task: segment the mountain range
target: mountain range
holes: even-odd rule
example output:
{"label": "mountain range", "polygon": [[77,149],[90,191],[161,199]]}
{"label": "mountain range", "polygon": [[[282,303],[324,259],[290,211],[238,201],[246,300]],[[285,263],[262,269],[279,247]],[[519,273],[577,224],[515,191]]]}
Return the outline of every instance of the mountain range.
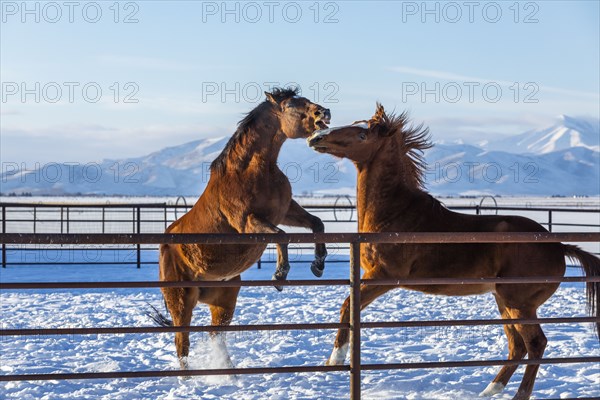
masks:
{"label": "mountain range", "polygon": [[[426,187],[434,195],[532,195],[589,196],[600,195],[600,120],[562,116],[556,124],[539,130],[533,130],[480,145],[460,144],[438,144],[424,153],[428,166],[426,174]],[[16,167],[4,168],[1,177],[1,194],[66,195],[75,194],[98,195],[155,196],[198,195],[204,190],[210,174],[209,164],[222,151],[229,137],[202,139],[163,149],[144,156],[117,160],[107,159],[102,162],[76,165],[65,163],[47,164],[36,170],[20,170]],[[349,161],[314,152],[303,140],[287,140],[282,149],[278,163],[290,180],[295,194],[355,194],[356,169]]]}

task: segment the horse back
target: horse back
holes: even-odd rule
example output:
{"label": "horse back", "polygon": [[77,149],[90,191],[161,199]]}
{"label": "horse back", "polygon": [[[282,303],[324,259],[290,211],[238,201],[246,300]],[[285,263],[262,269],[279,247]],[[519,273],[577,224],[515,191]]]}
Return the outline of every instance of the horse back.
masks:
{"label": "horse back", "polygon": [[[363,244],[361,263],[366,271],[378,271],[380,278],[481,278],[543,276],[564,276],[565,265],[562,245],[558,243],[469,243],[449,244],[434,243],[430,244]],[[402,222],[395,224],[389,224],[389,231],[424,232],[547,232],[545,228],[533,220],[519,216],[480,216],[457,213],[443,208],[434,215],[422,214],[420,224],[412,220],[412,227],[403,226]],[[496,285],[452,285],[402,286],[406,288],[434,294],[459,295],[483,293],[496,290]]]}

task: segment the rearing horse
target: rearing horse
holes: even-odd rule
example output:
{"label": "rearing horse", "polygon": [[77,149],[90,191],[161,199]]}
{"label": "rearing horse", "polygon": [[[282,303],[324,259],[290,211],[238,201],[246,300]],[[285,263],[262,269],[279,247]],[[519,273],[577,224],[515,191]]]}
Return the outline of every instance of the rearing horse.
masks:
{"label": "rearing horse", "polygon": [[[279,224],[309,228],[314,232],[324,232],[324,226],[320,219],[310,214],[292,199],[291,184],[276,163],[281,146],[287,138],[306,138],[317,129],[326,128],[330,118],[330,110],[297,95],[297,90],[276,89],[271,93],[265,93],[267,98],[245,117],[223,151],[212,163],[210,179],[204,192],[191,210],[167,228],[166,233],[282,233]],[[217,281],[240,280],[240,274],[256,262],[265,250],[266,244],[240,245],[167,244],[160,247],[159,272],[161,281]],[[158,314],[154,319],[163,325],[190,326],[193,310],[198,302],[207,304],[211,313],[212,325],[229,325],[233,316],[240,287],[182,288],[161,288],[172,322]],[[188,369],[189,332],[177,332],[174,337],[181,368]],[[289,270],[287,245],[278,245],[278,261],[274,279],[285,279]],[[325,244],[317,244],[311,270],[318,276],[322,274],[326,254]],[[232,366],[223,336],[217,333],[210,334],[228,366]]]}
{"label": "rearing horse", "polygon": [[[360,121],[351,125],[317,131],[308,139],[309,145],[316,150],[352,160],[358,170],[357,199],[359,232],[548,232],[540,224],[527,218],[515,216],[476,216],[452,212],[423,190],[424,162],[421,151],[431,146],[427,128],[409,126],[406,114],[388,116],[378,103],[375,115],[368,121]],[[365,272],[362,279],[485,278],[508,277],[563,276],[565,271],[565,256],[578,259],[587,276],[600,276],[600,259],[575,246],[558,243],[484,243],[476,244],[361,244],[361,266]],[[484,283],[476,285],[437,285],[399,286],[432,294],[456,296],[489,293],[494,294],[502,319],[535,319],[538,307],[551,297],[558,287],[559,283],[513,284],[494,284]],[[539,324],[511,324],[504,327],[508,342],[509,360],[520,360],[527,354],[530,359],[542,359],[547,340]],[[348,350],[349,329],[340,329],[337,335],[333,352],[328,361],[329,365],[343,364]],[[481,395],[490,396],[502,391],[517,368],[513,365],[503,367]],[[526,368],[521,384],[514,399],[529,399],[540,364],[530,364]],[[390,290],[394,286],[360,285],[360,307],[364,308],[380,296]],[[600,283],[588,282],[587,287],[587,299],[591,313],[597,315],[600,304]],[[341,322],[349,323],[349,299],[345,300],[341,310]],[[600,336],[600,322],[597,327]]]}

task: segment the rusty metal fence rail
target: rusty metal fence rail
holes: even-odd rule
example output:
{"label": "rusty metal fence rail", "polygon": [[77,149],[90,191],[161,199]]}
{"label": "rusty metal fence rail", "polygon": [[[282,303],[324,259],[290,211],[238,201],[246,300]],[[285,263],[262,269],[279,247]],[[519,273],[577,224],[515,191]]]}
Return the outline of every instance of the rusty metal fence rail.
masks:
{"label": "rusty metal fence rail", "polygon": [[[188,204],[177,204],[157,203],[80,204],[0,203],[1,233],[31,233],[35,234],[52,233],[68,234],[73,233],[122,233],[131,234],[162,233],[170,223],[190,209]],[[526,207],[486,206],[481,204],[465,206],[449,206],[451,210],[475,214],[492,214],[525,213],[551,231],[600,231],[600,209],[577,207]],[[157,249],[155,243],[140,244],[136,243],[117,247],[108,245],[89,247],[90,251],[100,249],[103,253],[90,260],[86,260],[86,264],[135,266],[139,268],[146,265],[156,264],[155,259],[144,260],[143,254]],[[67,247],[48,245],[52,251],[52,256],[46,254],[33,261],[27,255],[37,250],[26,245],[10,247],[2,243],[1,254],[2,267],[36,264],[41,265],[73,265],[79,263],[69,259],[69,252],[73,250]],[[352,199],[347,196],[338,196],[327,204],[308,204],[304,207],[324,220],[328,231],[348,230],[348,223],[356,223],[356,210]],[[267,263],[276,263],[274,248],[269,247],[265,254],[257,263],[258,268]],[[296,258],[293,252],[298,250],[298,255],[308,248],[297,245],[294,249],[290,249],[290,260],[292,264],[305,262],[300,258]],[[349,248],[343,243],[332,251],[348,255]],[[347,257],[330,257],[330,263],[348,263]],[[595,255],[600,255],[600,248],[590,249]],[[79,246],[78,251],[88,250]]]}
{"label": "rusty metal fence rail", "polygon": [[[388,327],[446,326],[522,324],[599,323],[599,317],[521,319],[515,320],[452,320],[428,321],[361,322],[360,307],[360,284],[414,285],[425,284],[431,285],[458,284],[510,283],[600,282],[600,277],[559,277],[555,276],[528,278],[476,278],[384,280],[360,280],[360,243],[509,243],[600,242],[600,233],[481,233],[461,232],[457,233],[341,233],[311,234],[188,234],[169,235],[163,234],[0,234],[0,241],[3,245],[30,244],[80,245],[85,244],[129,244],[133,245],[171,243],[236,244],[277,243],[349,243],[351,252],[349,279],[325,280],[300,280],[277,282],[280,286],[345,285],[350,287],[350,323],[239,325],[223,327],[201,326],[177,327],[121,327],[99,328],[43,329],[0,329],[0,336],[85,334],[148,333],[187,331],[197,332],[218,331],[328,329],[350,328],[350,364],[346,366],[300,366],[280,367],[178,370],[131,371],[80,373],[0,375],[0,381],[135,378],[236,374],[296,373],[321,372],[350,372],[350,398],[361,399],[361,371],[402,369],[516,365],[531,364],[600,363],[600,357],[591,356],[585,357],[548,358],[541,360],[482,360],[379,364],[361,364],[360,330]],[[272,286],[274,282],[265,280],[238,282],[114,282],[0,283],[0,290],[114,288],[218,286]]]}

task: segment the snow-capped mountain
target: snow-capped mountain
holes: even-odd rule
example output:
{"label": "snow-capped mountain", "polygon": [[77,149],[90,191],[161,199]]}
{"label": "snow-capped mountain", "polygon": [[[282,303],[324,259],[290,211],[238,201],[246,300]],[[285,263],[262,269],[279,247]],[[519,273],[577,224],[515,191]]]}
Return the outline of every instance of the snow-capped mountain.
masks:
{"label": "snow-capped mountain", "polygon": [[596,151],[600,151],[600,120],[596,120],[589,118],[575,118],[564,115],[560,115],[559,122],[552,126],[541,130],[532,130],[519,135],[506,138],[488,143],[485,148],[490,150],[505,151],[515,153],[521,153],[544,154],[567,149],[574,147],[581,147]]}
{"label": "snow-capped mountain", "polygon": [[600,195],[600,153],[583,147],[575,147],[542,155],[524,154],[516,154],[499,151],[487,151],[477,147],[466,145],[436,145],[426,153],[428,168],[426,183],[428,190],[435,194],[452,195],[489,194],[512,195],[586,195],[591,196]]}
{"label": "snow-capped mountain", "polygon": [[[425,153],[428,164],[426,175],[426,187],[432,194],[451,195],[498,194],[503,195],[600,195],[600,168],[599,121],[562,117],[562,123],[546,129],[528,132],[502,141],[488,143],[484,148],[467,144],[438,144]],[[203,139],[160,150],[143,157],[115,160],[106,160],[99,164],[52,164],[33,171],[6,170],[1,174],[2,193],[65,194],[126,195],[131,196],[198,195],[204,190],[210,175],[210,164],[227,143],[228,137]],[[350,162],[315,152],[307,146],[304,140],[287,140],[282,149],[278,163],[290,180],[295,194],[326,193],[354,193],[356,184],[356,170]]]}

